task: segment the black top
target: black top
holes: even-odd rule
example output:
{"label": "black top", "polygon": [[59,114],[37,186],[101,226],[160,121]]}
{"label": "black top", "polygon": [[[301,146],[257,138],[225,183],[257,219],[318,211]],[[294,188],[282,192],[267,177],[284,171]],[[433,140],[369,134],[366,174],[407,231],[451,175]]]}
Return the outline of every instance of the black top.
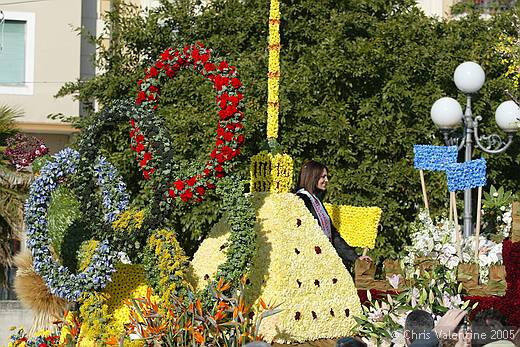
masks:
{"label": "black top", "polygon": [[[331,220],[331,241],[337,253],[340,257],[347,268],[350,266],[350,263],[355,261],[359,256],[355,251],[353,247],[349,246],[346,242],[340,235],[336,228],[332,224]],[[304,202],[306,206],[316,220],[319,219],[310,199],[307,195],[300,193],[295,194],[301,198]],[[319,200],[322,205],[321,197],[319,195],[315,195]],[[329,218],[328,212],[325,210]]]}

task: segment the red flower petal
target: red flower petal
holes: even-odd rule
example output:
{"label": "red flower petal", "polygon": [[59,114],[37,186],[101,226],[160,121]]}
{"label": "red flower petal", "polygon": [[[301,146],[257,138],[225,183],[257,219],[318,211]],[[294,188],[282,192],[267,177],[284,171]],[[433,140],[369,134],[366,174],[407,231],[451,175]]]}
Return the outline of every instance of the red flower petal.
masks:
{"label": "red flower petal", "polygon": [[174,184],[177,190],[180,191],[184,189],[184,182],[182,180],[178,180],[174,182]]}

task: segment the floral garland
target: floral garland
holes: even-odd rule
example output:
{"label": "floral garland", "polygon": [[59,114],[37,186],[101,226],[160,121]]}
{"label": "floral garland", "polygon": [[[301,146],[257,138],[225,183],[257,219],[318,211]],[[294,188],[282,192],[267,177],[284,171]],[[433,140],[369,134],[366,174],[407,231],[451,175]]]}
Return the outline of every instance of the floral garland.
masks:
{"label": "floral garland", "polygon": [[270,139],[276,140],[278,136],[279,95],[280,63],[280,48],[281,50],[279,29],[280,21],[280,5],[279,0],[271,0],[270,4],[269,27],[269,41],[268,84],[267,134],[268,141]]}
{"label": "floral garland", "polygon": [[379,207],[359,207],[344,205],[333,205],[325,202],[325,207],[331,218],[334,225],[344,240],[352,247],[366,247],[373,249],[375,245],[379,222],[381,217],[382,211]]}
{"label": "floral garland", "polygon": [[[157,110],[161,88],[161,85],[174,76],[182,69],[189,70],[199,73],[213,83],[216,93],[216,102],[219,109],[218,116],[216,145],[210,154],[210,158],[199,172],[186,179],[174,178],[168,184],[165,198],[171,203],[174,198],[186,203],[196,203],[201,202],[207,189],[215,188],[215,180],[223,177],[232,169],[231,160],[240,154],[240,148],[244,141],[242,120],[244,116],[244,88],[238,76],[234,66],[229,66],[226,60],[219,57],[210,49],[205,48],[201,43],[197,43],[175,49],[169,48],[164,51],[154,65],[147,69],[145,77],[138,82],[139,90],[135,103],[147,109]],[[161,145],[166,151],[171,150],[166,130],[156,130],[164,128],[160,121],[146,113],[137,112],[131,120],[131,147],[137,154],[137,158],[145,179],[149,179],[153,175],[157,175],[162,180],[168,180],[175,175],[175,164],[168,160],[164,160],[164,154],[157,150],[157,143],[165,142],[169,145]],[[157,165],[162,162],[162,166]]]}
{"label": "floral garland", "polygon": [[113,222],[116,218],[117,215],[126,209],[129,203],[129,197],[126,191],[126,186],[124,182],[122,182],[114,166],[109,163],[104,157],[99,157],[99,160],[94,165],[94,174],[97,179],[97,183],[101,188],[102,200],[102,204],[105,211],[110,211],[106,214],[105,218],[107,222]]}
{"label": "floral garland", "polygon": [[[103,137],[119,124],[123,121],[127,121],[133,113],[137,112],[137,108],[131,101],[123,100],[116,100],[112,104],[88,119],[82,130],[81,135],[77,143],[78,151],[81,155],[77,167],[77,173],[73,182],[73,189],[77,197],[82,210],[89,211],[89,220],[83,223],[88,230],[84,230],[85,233],[92,235],[98,239],[107,239],[112,240],[113,234],[111,223],[115,219],[116,211],[116,207],[119,212],[125,210],[115,205],[111,205],[114,209],[114,214],[110,215],[108,219],[101,216],[102,209],[110,204],[106,199],[108,192],[102,192],[102,201],[91,198],[98,194],[96,185],[92,185],[91,182],[96,175],[101,174],[104,181],[110,181],[115,177],[116,171],[99,173],[99,167],[93,166],[100,156],[100,143]],[[114,194],[119,189],[123,189],[123,183],[118,186],[114,185],[110,194]],[[118,246],[119,243],[110,241],[113,246]],[[127,197],[121,197],[122,200],[127,201]]]}
{"label": "floral garland", "polygon": [[173,295],[180,297],[179,293],[187,294],[186,290],[193,291],[187,277],[188,271],[190,264],[188,258],[179,244],[174,232],[166,229],[155,231],[149,238],[145,250],[144,263],[147,282],[161,297],[163,307],[170,306],[170,300]]}
{"label": "floral garland", "polygon": [[112,224],[113,235],[111,241],[118,244],[118,250],[128,256],[130,262],[137,263],[142,263],[143,254],[142,250],[146,245],[150,230],[149,226],[145,223],[145,219],[154,217],[149,213],[147,209],[139,210],[132,208],[118,215],[116,220]]}
{"label": "floral garland", "polygon": [[241,180],[237,177],[233,176],[220,181],[217,187],[217,194],[223,197],[223,210],[229,214],[228,220],[231,230],[226,251],[227,257],[226,262],[220,265],[215,276],[217,280],[223,277],[225,281],[237,288],[243,275],[249,273],[255,251],[256,239],[255,225],[256,215],[250,200],[244,194],[244,186]]}
{"label": "floral garland", "polygon": [[277,153],[275,156],[265,150],[251,157],[250,176],[250,188],[251,192],[271,192],[286,193],[291,191],[292,187],[293,165],[293,160],[289,155]]}
{"label": "floral garland", "polygon": [[[46,216],[50,201],[52,192],[57,188],[60,181],[77,172],[77,166],[80,159],[79,153],[69,148],[67,148],[54,155],[54,161],[49,161],[42,169],[39,176],[31,186],[28,199],[25,208],[25,221],[27,228],[27,244],[33,255],[35,271],[45,280],[52,294],[70,301],[76,301],[83,292],[91,290],[97,290],[103,288],[110,280],[110,276],[114,269],[113,260],[114,256],[106,240],[100,243],[93,256],[90,264],[85,271],[78,274],[71,274],[67,268],[56,263],[53,259],[49,245],[47,220]],[[128,202],[128,198],[123,190],[124,186],[116,176],[115,169],[101,157],[98,162],[97,181],[102,190],[106,193],[104,197],[106,207],[112,208],[104,210],[104,219],[109,222],[113,215],[120,212],[119,208],[125,208]],[[106,180],[108,173],[114,174],[113,180]]]}

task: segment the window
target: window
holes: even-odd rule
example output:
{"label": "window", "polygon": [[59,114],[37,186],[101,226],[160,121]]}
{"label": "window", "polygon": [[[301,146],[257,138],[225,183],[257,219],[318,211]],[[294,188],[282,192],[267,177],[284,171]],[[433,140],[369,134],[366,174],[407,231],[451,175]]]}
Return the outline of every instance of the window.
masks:
{"label": "window", "polygon": [[33,13],[13,12],[3,12],[0,16],[0,94],[12,94],[33,95],[34,69],[34,47],[35,17]]}

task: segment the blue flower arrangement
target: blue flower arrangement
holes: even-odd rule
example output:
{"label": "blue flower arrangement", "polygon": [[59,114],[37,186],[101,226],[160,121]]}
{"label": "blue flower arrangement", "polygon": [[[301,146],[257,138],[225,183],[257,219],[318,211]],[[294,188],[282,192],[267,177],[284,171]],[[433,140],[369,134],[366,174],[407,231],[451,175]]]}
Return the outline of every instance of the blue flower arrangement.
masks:
{"label": "blue flower arrangement", "polygon": [[[115,270],[114,264],[115,254],[110,248],[107,240],[100,242],[92,258],[91,264],[82,273],[72,274],[68,268],[57,263],[53,258],[48,237],[47,212],[51,199],[52,193],[67,176],[76,174],[81,155],[73,149],[67,148],[58,153],[41,169],[40,174],[31,186],[28,199],[25,205],[25,220],[28,238],[27,245],[33,255],[35,271],[44,279],[52,294],[70,301],[77,301],[83,292],[103,289],[111,279],[111,275]],[[94,165],[95,176],[97,183],[100,187],[103,200],[104,220],[111,223],[117,214],[127,208],[129,198],[126,192],[126,187],[119,177],[115,168],[101,156]]]}
{"label": "blue flower arrangement", "polygon": [[124,182],[122,182],[114,166],[107,161],[104,157],[100,156],[97,162],[94,166],[94,175],[96,178],[98,184],[101,188],[103,210],[106,211],[105,216],[105,220],[111,223],[115,220],[117,215],[125,210],[129,204],[129,197],[126,191],[126,186]]}
{"label": "blue flower arrangement", "polygon": [[482,158],[480,159],[474,160],[462,163],[456,163],[448,165],[446,169],[448,184],[448,190],[451,192],[483,186],[487,184],[486,173],[486,160]]}
{"label": "blue flower arrangement", "polygon": [[414,145],[414,165],[416,169],[435,171],[442,171],[446,170],[446,166],[457,162],[457,155],[458,151],[457,146],[445,146],[423,145]]}

